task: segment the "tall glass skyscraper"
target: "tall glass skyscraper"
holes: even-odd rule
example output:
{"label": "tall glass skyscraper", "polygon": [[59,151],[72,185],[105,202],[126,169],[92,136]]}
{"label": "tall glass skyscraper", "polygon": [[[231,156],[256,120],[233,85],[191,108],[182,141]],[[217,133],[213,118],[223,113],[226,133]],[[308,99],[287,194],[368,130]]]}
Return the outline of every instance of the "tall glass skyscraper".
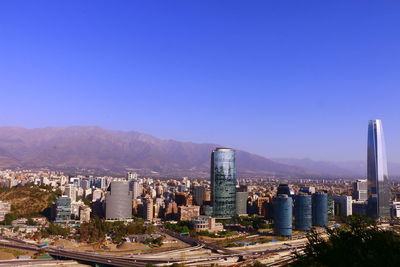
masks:
{"label": "tall glass skyscraper", "polygon": [[220,218],[230,218],[234,216],[236,212],[236,162],[235,164],[236,156],[235,150],[228,148],[218,148],[213,151],[211,157],[211,198],[213,213],[213,217]]}
{"label": "tall glass skyscraper", "polygon": [[368,198],[367,215],[374,218],[390,217],[390,192],[387,168],[387,163],[384,138],[382,124],[381,120],[369,120],[368,135],[367,167],[368,187]]}

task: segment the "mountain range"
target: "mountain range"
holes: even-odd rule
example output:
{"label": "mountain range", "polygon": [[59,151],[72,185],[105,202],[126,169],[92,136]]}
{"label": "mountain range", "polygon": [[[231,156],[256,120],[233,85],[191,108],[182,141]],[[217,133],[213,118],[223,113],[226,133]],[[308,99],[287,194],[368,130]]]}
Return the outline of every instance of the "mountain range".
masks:
{"label": "mountain range", "polygon": [[[198,144],[190,142],[180,142],[172,140],[163,140],[150,135],[134,131],[114,131],[92,126],[75,126],[73,127],[53,127],[29,129],[20,127],[0,127],[0,168],[48,168],[56,170],[92,172],[98,174],[102,173],[123,175],[126,171],[135,171],[142,175],[161,176],[186,176],[209,177],[210,155],[212,150],[223,145],[215,144]],[[291,177],[366,177],[366,162],[360,161],[337,162],[317,161],[309,159],[276,158],[270,159],[237,149],[237,167],[239,175],[243,177],[260,177],[264,176]],[[393,175],[400,175],[400,164],[389,163],[389,173]]]}
{"label": "mountain range", "polygon": [[[98,173],[101,172],[122,174],[129,170],[133,170],[143,175],[190,176],[207,177],[209,174],[211,150],[221,145],[215,144],[197,144],[189,142],[180,142],[172,140],[162,140],[149,135],[133,131],[128,132],[107,130],[99,127],[82,126],[66,127],[56,127],[28,129],[19,127],[0,127],[0,168],[49,168],[61,170],[71,170],[88,169]],[[243,151],[237,150],[237,166],[239,174],[250,176],[264,176],[269,175],[286,176],[306,176],[315,174],[303,168],[275,162],[269,159]]]}

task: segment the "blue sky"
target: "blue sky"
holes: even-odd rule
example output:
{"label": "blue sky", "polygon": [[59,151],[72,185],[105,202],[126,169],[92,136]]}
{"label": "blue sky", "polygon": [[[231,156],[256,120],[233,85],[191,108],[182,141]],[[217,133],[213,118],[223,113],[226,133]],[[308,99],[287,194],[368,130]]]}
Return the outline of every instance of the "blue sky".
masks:
{"label": "blue sky", "polygon": [[295,1],[232,1],[88,1],[34,1],[2,0],[0,4],[0,125],[33,127],[83,125],[97,125],[108,129],[141,131],[161,138],[185,141],[216,143],[243,149],[269,157],[286,157],[331,160],[366,159],[367,124],[369,119],[378,118],[383,120],[389,160],[400,162],[400,3],[396,1],[335,0]]}

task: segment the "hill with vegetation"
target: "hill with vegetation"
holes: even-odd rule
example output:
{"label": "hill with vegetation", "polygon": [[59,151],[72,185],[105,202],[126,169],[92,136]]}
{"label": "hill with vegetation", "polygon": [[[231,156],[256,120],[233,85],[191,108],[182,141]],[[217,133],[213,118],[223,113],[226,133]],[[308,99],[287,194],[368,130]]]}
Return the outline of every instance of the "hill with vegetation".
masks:
{"label": "hill with vegetation", "polygon": [[57,197],[62,193],[58,190],[53,191],[52,187],[46,186],[38,186],[29,184],[29,185],[20,186],[9,188],[0,188],[0,200],[11,203],[11,213],[6,215],[6,219],[12,219],[22,217],[42,216],[40,215],[49,216],[50,214],[50,210],[52,203],[54,203]]}

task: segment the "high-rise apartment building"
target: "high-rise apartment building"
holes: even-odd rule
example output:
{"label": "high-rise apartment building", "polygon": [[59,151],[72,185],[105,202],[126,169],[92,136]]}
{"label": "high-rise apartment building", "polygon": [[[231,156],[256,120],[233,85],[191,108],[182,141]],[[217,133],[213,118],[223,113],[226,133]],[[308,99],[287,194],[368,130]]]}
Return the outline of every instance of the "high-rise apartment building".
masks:
{"label": "high-rise apartment building", "polygon": [[217,148],[212,152],[211,159],[211,197],[213,217],[220,218],[230,218],[235,216],[236,210],[235,203],[236,205],[236,162],[235,164],[236,155],[235,150],[228,148]]}
{"label": "high-rise apartment building", "polygon": [[390,217],[390,192],[387,168],[387,163],[383,130],[381,120],[370,120],[368,128],[368,150],[367,158],[368,196],[367,215],[373,218]]}
{"label": "high-rise apartment building", "polygon": [[68,223],[70,222],[72,213],[71,212],[71,199],[67,196],[60,196],[56,201],[55,208],[56,206],[55,222],[58,223]]}
{"label": "high-rise apartment building", "polygon": [[353,183],[353,191],[354,191],[353,195],[355,200],[360,201],[366,201],[368,197],[367,188],[368,188],[367,184],[367,180],[357,180],[357,181]]}
{"label": "high-rise apartment building", "polygon": [[239,216],[247,216],[247,206],[248,192],[236,192],[236,214]]}
{"label": "high-rise apartment building", "polygon": [[153,199],[149,198],[145,198],[144,201],[144,219],[148,221],[152,221],[154,217],[154,210]]}
{"label": "high-rise apartment building", "polygon": [[351,196],[341,195],[335,195],[333,196],[334,204],[334,212],[335,216],[341,216],[345,217],[351,215],[352,215],[352,198]]}
{"label": "high-rise apartment building", "polygon": [[68,196],[71,200],[71,202],[75,202],[77,197],[77,186],[74,184],[69,184],[65,186],[65,188],[64,195]]}

